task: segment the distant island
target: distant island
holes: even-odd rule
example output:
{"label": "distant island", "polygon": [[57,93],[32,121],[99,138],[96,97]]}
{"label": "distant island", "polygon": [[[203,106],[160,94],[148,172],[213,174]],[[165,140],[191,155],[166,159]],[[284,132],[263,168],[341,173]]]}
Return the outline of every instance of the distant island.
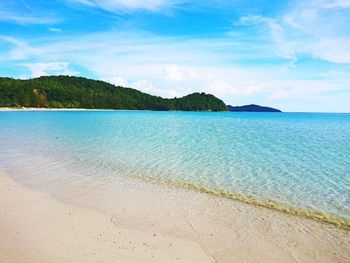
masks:
{"label": "distant island", "polygon": [[252,104],[248,105],[240,106],[235,106],[227,105],[228,111],[233,112],[281,112],[281,110],[269,107],[268,107]]}
{"label": "distant island", "polygon": [[89,79],[81,77],[67,76],[45,76],[37,78],[24,80],[10,78],[0,77],[0,107],[23,107],[46,108],[75,108],[98,109],[114,109],[137,110],[163,110],[200,111],[228,111],[227,106],[223,101],[212,95],[198,92],[179,98],[173,98],[169,99],[144,93],[135,89],[118,86],[102,81]]}

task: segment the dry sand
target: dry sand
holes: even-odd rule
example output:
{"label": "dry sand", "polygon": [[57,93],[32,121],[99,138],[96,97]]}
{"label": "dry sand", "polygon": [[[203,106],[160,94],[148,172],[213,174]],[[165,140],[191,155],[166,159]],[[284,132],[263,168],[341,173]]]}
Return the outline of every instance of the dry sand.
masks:
{"label": "dry sand", "polygon": [[[132,197],[120,191],[118,195],[119,200],[125,199],[117,214],[109,215],[88,207],[64,203],[47,194],[29,188],[18,183],[2,171],[0,177],[0,263],[22,262],[145,262],[330,262],[350,262],[350,233],[332,226],[270,210],[232,201],[217,202],[218,198],[212,197],[205,194],[188,192],[188,200],[171,199],[173,203],[164,203],[137,195]],[[155,213],[162,207],[162,213]],[[191,211],[184,211],[191,207]],[[91,200],[99,198],[95,196]]]}

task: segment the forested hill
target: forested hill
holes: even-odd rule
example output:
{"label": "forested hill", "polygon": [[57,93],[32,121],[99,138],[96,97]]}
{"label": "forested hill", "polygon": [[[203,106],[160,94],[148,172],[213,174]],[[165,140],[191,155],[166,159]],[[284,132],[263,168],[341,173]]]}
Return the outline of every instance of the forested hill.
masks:
{"label": "forested hill", "polygon": [[255,104],[249,104],[251,105],[238,106],[234,106],[228,105],[228,111],[233,112],[281,112],[281,110],[269,107],[257,105]]}
{"label": "forested hill", "polygon": [[172,110],[195,111],[227,111],[227,107],[223,101],[210,94],[200,93],[194,93],[180,98],[166,99],[141,92],[135,89],[116,86],[106,82],[71,76],[44,76],[38,78],[26,80],[22,80],[10,78],[0,78],[0,107],[37,107],[60,108],[76,108],[99,109],[119,109],[142,110]]}

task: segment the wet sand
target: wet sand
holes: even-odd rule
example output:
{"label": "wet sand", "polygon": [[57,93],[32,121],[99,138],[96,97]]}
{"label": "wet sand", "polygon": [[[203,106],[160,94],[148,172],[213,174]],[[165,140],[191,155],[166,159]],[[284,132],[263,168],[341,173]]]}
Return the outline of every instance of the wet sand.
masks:
{"label": "wet sand", "polygon": [[71,203],[67,200],[55,198],[48,194],[27,187],[15,181],[6,172],[0,172],[0,262],[175,262],[350,262],[350,232],[327,224],[267,209],[187,190],[172,191],[168,200],[155,192],[158,186],[151,186],[142,193],[137,194],[122,187],[117,191],[116,200],[108,204],[108,196],[93,194],[84,200]]}

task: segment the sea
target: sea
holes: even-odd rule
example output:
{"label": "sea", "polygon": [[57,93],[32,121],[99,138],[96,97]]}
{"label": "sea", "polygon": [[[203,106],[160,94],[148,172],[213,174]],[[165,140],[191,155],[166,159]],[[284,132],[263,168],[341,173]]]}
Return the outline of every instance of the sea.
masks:
{"label": "sea", "polygon": [[119,180],[165,185],[202,192],[312,218],[335,224],[350,226],[350,114],[332,113],[243,113],[221,112],[185,112],[88,110],[74,111],[22,111],[0,112],[0,169],[5,169],[17,180],[28,185],[44,187],[62,181],[68,184],[78,184],[82,182],[98,182],[102,184],[111,184]]}

